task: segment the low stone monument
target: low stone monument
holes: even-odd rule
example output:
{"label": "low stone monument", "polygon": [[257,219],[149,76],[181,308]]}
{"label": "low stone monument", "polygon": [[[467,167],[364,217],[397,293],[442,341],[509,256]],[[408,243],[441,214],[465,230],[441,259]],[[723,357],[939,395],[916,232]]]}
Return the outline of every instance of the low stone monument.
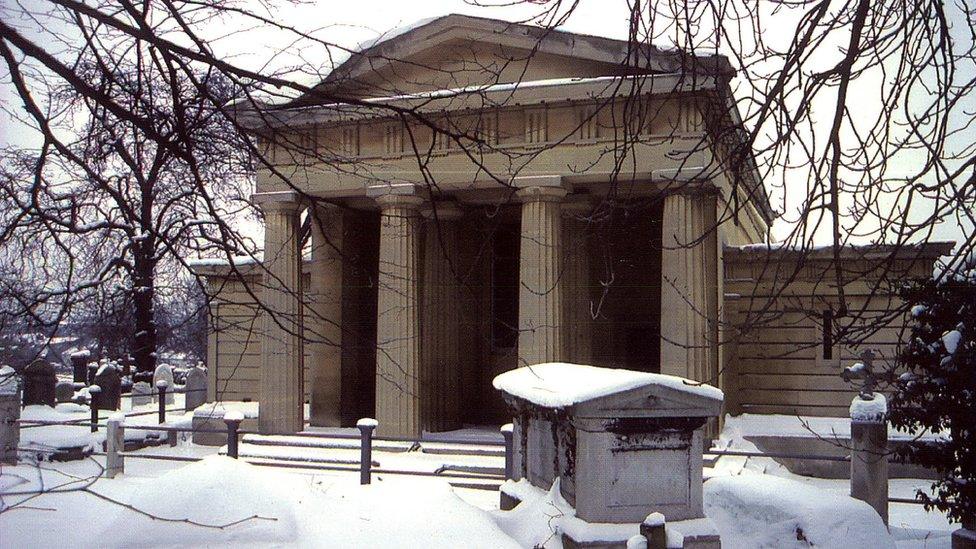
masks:
{"label": "low stone monument", "polygon": [[[514,449],[513,478],[524,478],[536,487],[548,491],[558,477],[561,497],[575,507],[578,519],[591,523],[638,524],[652,512],[662,513],[669,522],[704,518],[702,503],[702,426],[721,413],[723,393],[716,388],[673,376],[562,363],[548,363],[511,370],[494,378],[494,387],[501,391],[514,416]],[[518,504],[518,495],[502,490],[502,508],[511,508]],[[563,534],[564,544],[573,547],[590,546]],[[718,546],[717,534],[705,540],[699,547]],[[627,538],[599,545],[603,547],[625,546]]]}
{"label": "low stone monument", "polygon": [[55,397],[57,403],[71,402],[73,399],[75,391],[73,382],[61,381],[56,384],[55,391]]}
{"label": "low stone monument", "polygon": [[133,407],[151,404],[153,400],[152,393],[152,389],[148,382],[141,381],[133,384],[131,392],[131,402]]}
{"label": "low stone monument", "polygon": [[26,367],[23,372],[24,380],[23,405],[46,405],[54,408],[56,402],[56,385],[57,381],[53,365],[43,360],[36,360]]}
{"label": "low stone monument", "polygon": [[185,411],[190,412],[208,401],[208,387],[207,370],[199,365],[189,370],[187,375],[184,389],[185,395]]}
{"label": "low stone monument", "polygon": [[121,383],[119,370],[113,362],[104,362],[97,371],[94,378],[94,385],[100,386],[101,390],[97,393],[93,394],[93,401],[96,407],[101,410],[116,410],[120,409],[121,392]]}
{"label": "low stone monument", "polygon": [[76,383],[88,384],[87,372],[87,366],[91,356],[90,350],[85,349],[72,352],[69,356],[73,372],[73,381]]}
{"label": "low stone monument", "polygon": [[8,366],[1,366],[0,371],[0,463],[17,464],[20,427],[17,421],[20,417],[20,393],[19,378],[15,370]]}
{"label": "low stone monument", "polygon": [[[164,380],[167,382],[169,389],[166,394],[166,400],[165,404],[170,405],[174,403],[174,393],[175,383],[172,368],[166,364],[159,364],[156,368],[153,375],[153,381],[152,386],[157,388],[159,380]],[[158,401],[158,395],[154,392],[153,399],[154,403]]]}

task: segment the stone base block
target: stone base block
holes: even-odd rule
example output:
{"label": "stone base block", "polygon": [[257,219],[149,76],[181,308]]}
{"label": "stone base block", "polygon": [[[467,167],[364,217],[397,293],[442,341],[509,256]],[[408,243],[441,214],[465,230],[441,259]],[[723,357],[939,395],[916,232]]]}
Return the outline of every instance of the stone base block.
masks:
{"label": "stone base block", "polygon": [[[192,421],[193,434],[192,441],[195,444],[210,446],[222,446],[227,444],[227,427],[223,420],[224,414],[224,410],[214,410],[207,413],[195,412]],[[240,425],[240,431],[256,431],[258,426],[257,418],[246,418]]]}
{"label": "stone base block", "polygon": [[517,505],[521,503],[521,499],[517,498],[515,495],[507,493],[500,489],[500,510],[504,511],[508,511],[514,509]]}
{"label": "stone base block", "polygon": [[[630,537],[639,532],[639,525],[626,525],[590,524],[576,518],[572,523],[572,528],[567,528],[561,534],[563,546],[568,549],[626,549],[627,541]],[[667,547],[687,549],[722,549],[718,532],[709,518],[670,522],[666,525]]]}

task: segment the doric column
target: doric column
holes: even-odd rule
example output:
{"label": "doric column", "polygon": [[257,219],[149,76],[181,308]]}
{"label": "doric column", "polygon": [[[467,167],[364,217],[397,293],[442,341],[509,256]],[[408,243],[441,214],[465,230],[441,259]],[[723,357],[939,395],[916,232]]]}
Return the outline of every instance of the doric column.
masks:
{"label": "doric column", "polygon": [[301,207],[297,193],[291,192],[258,193],[252,198],[264,212],[265,230],[263,288],[261,293],[263,326],[261,354],[259,431],[266,434],[299,432],[304,428],[303,399],[303,326],[301,296],[301,282],[300,223],[299,219]]}
{"label": "doric column", "polygon": [[460,290],[457,277],[459,267],[458,260],[457,223],[463,213],[456,205],[448,203],[438,203],[435,208],[425,210],[426,223],[423,255],[424,259],[422,294],[421,332],[423,353],[422,394],[424,403],[423,418],[424,428],[430,431],[444,431],[460,428],[460,395],[461,385],[459,363]]}
{"label": "doric column", "polygon": [[561,202],[567,194],[566,189],[562,187],[558,176],[523,177],[515,183],[522,188],[516,193],[522,202],[520,254],[519,333],[518,349],[520,366],[563,360],[565,351],[563,328],[563,292],[561,276],[562,251]]}
{"label": "doric column", "polygon": [[592,212],[592,204],[586,201],[573,201],[562,204],[563,222],[563,271],[564,329],[567,361],[582,364],[589,364],[592,358],[592,326],[590,285],[591,281],[589,250],[587,234],[588,222],[582,218]]}
{"label": "doric column", "polygon": [[715,384],[717,380],[717,342],[713,334],[716,319],[718,272],[715,252],[715,232],[716,196],[708,191],[698,191],[702,194],[673,194],[666,197],[664,202],[662,235],[661,342],[661,372]]}
{"label": "doric column", "polygon": [[419,209],[423,202],[413,185],[384,185],[367,189],[367,194],[375,199],[382,209],[381,215],[378,287],[376,371],[376,418],[379,422],[378,432],[384,436],[418,437],[422,434],[420,381],[419,278],[420,224]]}
{"label": "doric column", "polygon": [[340,409],[342,345],[343,334],[342,323],[343,225],[342,209],[335,206],[318,206],[312,216],[312,262],[310,276],[310,310],[305,320],[309,333],[311,389],[310,414],[310,425],[336,427],[341,425]]}

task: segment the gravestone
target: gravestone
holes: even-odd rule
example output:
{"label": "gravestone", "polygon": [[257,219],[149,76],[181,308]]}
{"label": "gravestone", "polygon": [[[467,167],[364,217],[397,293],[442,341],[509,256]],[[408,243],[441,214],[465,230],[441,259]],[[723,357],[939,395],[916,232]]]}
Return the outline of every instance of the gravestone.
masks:
{"label": "gravestone", "polygon": [[74,396],[75,391],[73,382],[61,381],[56,384],[55,392],[56,402],[58,403],[71,402]]}
{"label": "gravestone", "polygon": [[116,410],[120,409],[121,387],[120,372],[113,362],[105,362],[96,372],[94,380],[94,384],[100,387],[101,391],[93,394],[93,401],[95,406],[101,410]]}
{"label": "gravestone", "polygon": [[[175,386],[172,368],[166,364],[161,364],[156,367],[153,376],[153,387],[157,387],[160,380],[165,380],[169,386],[166,394],[166,400],[165,404],[169,405],[174,403],[174,390]],[[154,402],[158,401],[158,395],[154,393],[153,400]]]}
{"label": "gravestone", "polygon": [[24,371],[24,388],[23,401],[24,405],[47,405],[54,408],[56,401],[55,389],[57,381],[53,366],[49,363],[39,359],[27,366]]}
{"label": "gravestone", "polygon": [[70,353],[70,360],[73,371],[73,381],[77,383],[83,383],[87,385],[88,381],[87,374],[87,366],[91,355],[90,350],[84,349]]}
{"label": "gravestone", "polygon": [[207,372],[206,368],[196,366],[189,371],[186,377],[185,390],[185,411],[191,411],[208,401],[208,385]]}
{"label": "gravestone", "polygon": [[17,464],[20,426],[16,422],[20,417],[20,394],[19,379],[14,369],[8,366],[1,366],[0,371],[0,463]]}
{"label": "gravestone", "polygon": [[151,395],[152,393],[152,388],[147,382],[141,381],[133,384],[131,392],[131,402],[133,407],[147,405],[151,403],[153,399]]}

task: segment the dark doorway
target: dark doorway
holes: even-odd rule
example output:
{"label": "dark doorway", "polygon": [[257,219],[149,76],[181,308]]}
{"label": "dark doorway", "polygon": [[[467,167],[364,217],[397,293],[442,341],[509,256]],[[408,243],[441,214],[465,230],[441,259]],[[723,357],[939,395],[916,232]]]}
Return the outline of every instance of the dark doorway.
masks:
{"label": "dark doorway", "polygon": [[340,399],[342,426],[353,426],[360,417],[375,417],[375,386],[377,311],[377,288],[380,222],[379,213],[364,211],[350,211],[344,213],[344,241],[342,312],[342,356],[341,369],[342,383]]}
{"label": "dark doorway", "polygon": [[593,361],[595,365],[652,372],[660,372],[661,266],[662,205],[658,202],[637,204],[616,208],[597,227],[592,261],[600,292],[595,299],[595,307],[598,312],[593,328]]}

